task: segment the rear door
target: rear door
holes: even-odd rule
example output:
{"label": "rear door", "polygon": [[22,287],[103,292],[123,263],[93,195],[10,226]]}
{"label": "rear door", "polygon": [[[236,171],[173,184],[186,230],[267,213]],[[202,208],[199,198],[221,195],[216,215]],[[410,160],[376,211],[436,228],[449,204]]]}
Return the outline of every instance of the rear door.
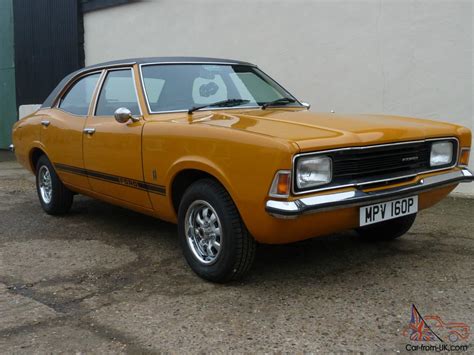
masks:
{"label": "rear door", "polygon": [[83,152],[82,148],[83,140],[83,131],[88,115],[93,94],[98,84],[101,73],[100,71],[84,75],[73,82],[62,96],[55,108],[48,111],[48,114],[41,118],[41,140],[46,150],[47,155],[53,164],[61,179],[65,184],[87,189],[90,188],[87,176],[84,169]]}
{"label": "rear door", "polygon": [[87,118],[84,130],[83,150],[85,167],[89,178],[89,182],[93,191],[121,200],[134,205],[151,209],[151,205],[143,176],[141,146],[144,121],[141,119],[137,122],[130,121],[124,124],[118,123],[114,117],[115,109],[123,107],[128,108],[134,116],[143,116],[138,102],[135,78],[132,68],[109,69],[102,82],[92,114]]}

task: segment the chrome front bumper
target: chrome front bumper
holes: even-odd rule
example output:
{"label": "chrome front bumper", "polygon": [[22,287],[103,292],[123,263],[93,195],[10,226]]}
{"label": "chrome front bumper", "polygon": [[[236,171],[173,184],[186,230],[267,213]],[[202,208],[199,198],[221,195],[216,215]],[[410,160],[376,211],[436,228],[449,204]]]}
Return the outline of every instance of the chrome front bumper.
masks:
{"label": "chrome front bumper", "polygon": [[345,207],[349,207],[378,202],[386,200],[405,196],[461,182],[470,182],[474,180],[474,175],[468,168],[462,168],[461,170],[444,173],[424,178],[413,184],[392,188],[370,192],[366,192],[356,189],[348,191],[303,198],[297,200],[291,201],[268,200],[266,203],[266,211],[271,215],[278,218],[295,218],[303,214],[318,212]]}

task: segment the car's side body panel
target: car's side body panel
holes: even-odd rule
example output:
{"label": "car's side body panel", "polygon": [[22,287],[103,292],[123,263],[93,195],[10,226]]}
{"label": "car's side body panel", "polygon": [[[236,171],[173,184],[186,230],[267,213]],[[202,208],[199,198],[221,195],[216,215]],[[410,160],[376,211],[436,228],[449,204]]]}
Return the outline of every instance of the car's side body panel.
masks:
{"label": "car's side body panel", "polygon": [[172,184],[175,177],[181,172],[187,170],[197,170],[205,172],[214,177],[224,186],[233,199],[245,221],[252,218],[247,206],[256,205],[260,207],[264,206],[270,185],[277,169],[288,169],[292,166],[290,156],[297,151],[297,145],[287,145],[283,140],[271,139],[266,136],[230,130],[219,127],[213,127],[191,121],[184,114],[180,114],[170,114],[158,121],[148,122],[145,126],[143,136],[143,163],[146,183],[163,185],[166,189],[166,199],[155,194],[150,195],[155,209],[161,218],[175,222],[176,216],[172,202]]}
{"label": "car's side body panel", "polygon": [[113,117],[105,116],[94,116],[88,118],[86,122],[86,128],[95,130],[93,134],[84,134],[83,150],[84,158],[84,166],[89,177],[90,186],[93,191],[117,198],[133,204],[147,208],[151,208],[147,189],[142,186],[143,179],[141,143],[144,121],[121,125],[116,122]]}
{"label": "car's side body panel", "polygon": [[35,173],[32,161],[35,150],[40,149],[43,151],[46,149],[41,142],[41,121],[43,116],[41,111],[39,111],[30,115],[15,123],[12,134],[12,138],[15,149],[15,154],[18,162],[31,172]]}
{"label": "car's side body panel", "polygon": [[49,159],[56,167],[57,172],[61,180],[67,185],[88,189],[90,187],[88,179],[85,174],[78,174],[66,167],[73,167],[79,169],[84,169],[82,143],[83,145],[83,131],[86,120],[86,116],[76,116],[59,109],[45,109],[41,120],[44,124],[40,124],[41,137],[41,141],[45,148]]}

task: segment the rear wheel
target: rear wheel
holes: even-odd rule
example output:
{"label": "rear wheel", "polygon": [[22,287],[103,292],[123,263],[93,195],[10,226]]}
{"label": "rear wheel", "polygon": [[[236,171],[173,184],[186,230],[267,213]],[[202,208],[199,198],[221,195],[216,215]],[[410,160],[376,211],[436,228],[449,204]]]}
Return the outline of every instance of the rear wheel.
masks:
{"label": "rear wheel", "polygon": [[218,182],[210,179],[203,179],[194,183],[186,190],[179,206],[178,219],[178,226],[180,242],[185,258],[194,272],[204,279],[215,282],[225,282],[242,278],[252,265],[255,254],[256,243],[247,230],[229,194]]}
{"label": "rear wheel", "polygon": [[73,193],[63,185],[56,173],[53,166],[49,160],[44,154],[38,160],[36,167],[36,184],[38,196],[42,207],[46,213],[53,215],[60,215],[68,212],[73,202]]}
{"label": "rear wheel", "polygon": [[359,235],[366,240],[371,241],[386,241],[395,239],[400,237],[406,233],[412,226],[416,218],[416,213],[386,221],[358,228],[356,230]]}

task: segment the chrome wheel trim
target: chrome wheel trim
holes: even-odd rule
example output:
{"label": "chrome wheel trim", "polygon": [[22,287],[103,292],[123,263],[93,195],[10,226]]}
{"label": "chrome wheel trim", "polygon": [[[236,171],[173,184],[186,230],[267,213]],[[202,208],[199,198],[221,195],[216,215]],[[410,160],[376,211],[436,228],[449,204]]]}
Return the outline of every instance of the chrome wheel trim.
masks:
{"label": "chrome wheel trim", "polygon": [[50,172],[47,166],[43,165],[42,167],[41,165],[38,175],[38,182],[40,193],[41,199],[42,199],[44,203],[48,204],[51,202],[52,198],[52,181]]}
{"label": "chrome wheel trim", "polygon": [[210,265],[216,262],[219,255],[222,250],[223,235],[222,226],[218,215],[214,208],[207,202],[203,200],[196,200],[188,207],[185,218],[185,231],[187,243],[196,258],[203,264]]}

